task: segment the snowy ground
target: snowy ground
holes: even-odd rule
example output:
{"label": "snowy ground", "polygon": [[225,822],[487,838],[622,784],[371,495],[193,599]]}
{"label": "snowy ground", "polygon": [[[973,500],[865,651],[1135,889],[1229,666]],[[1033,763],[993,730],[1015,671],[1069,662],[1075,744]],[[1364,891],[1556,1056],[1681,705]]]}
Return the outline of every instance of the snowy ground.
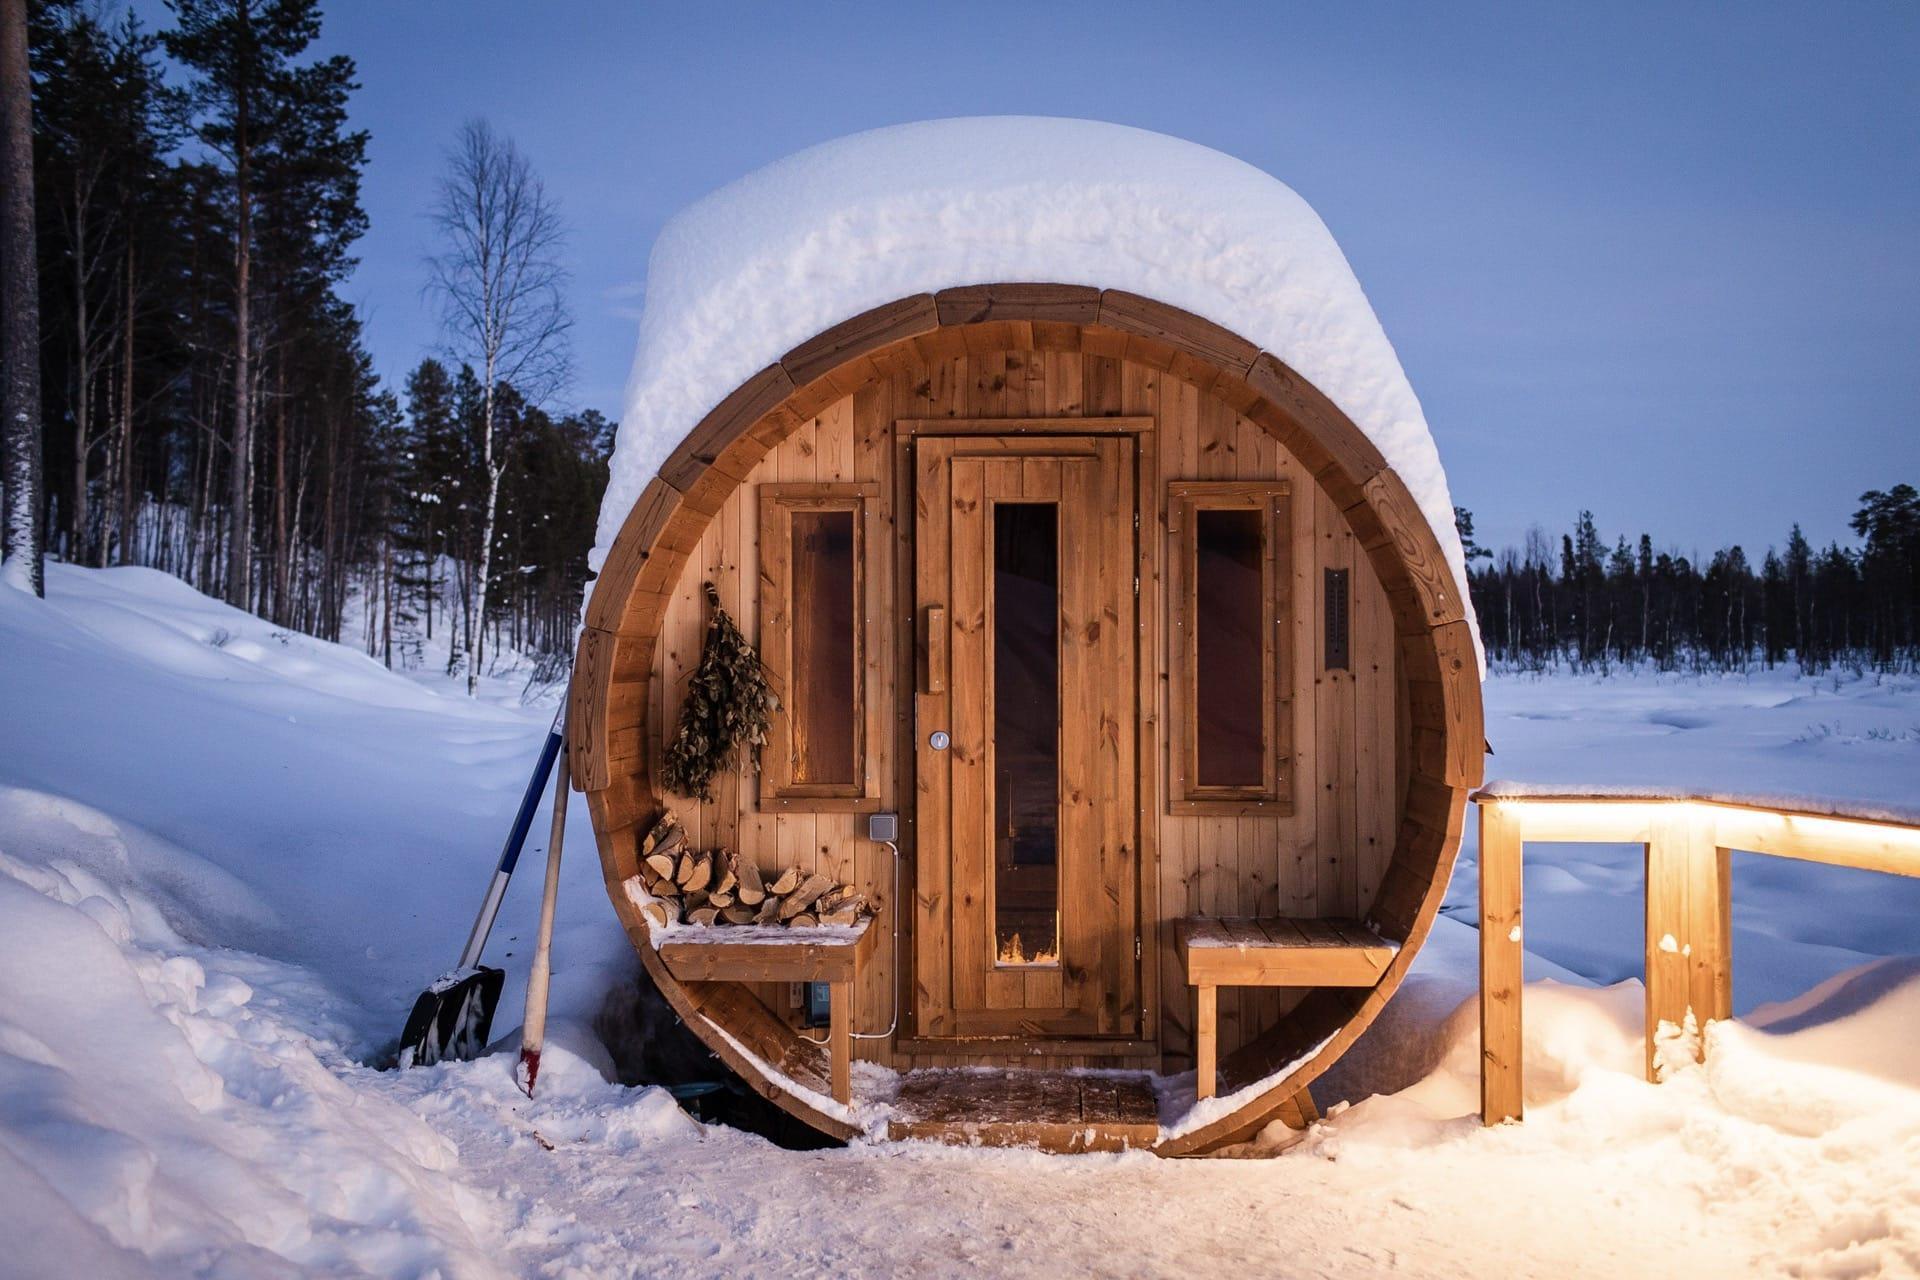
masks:
{"label": "snowy ground", "polygon": [[[517,681],[473,704],[432,679],[405,680],[346,650],[275,631],[147,571],[52,569],[45,604],[0,589],[0,1240],[0,1274],[459,1275],[1233,1272],[1320,1275],[1920,1275],[1920,883],[1744,858],[1736,873],[1736,995],[1744,1021],[1713,1030],[1708,1064],[1658,1088],[1640,1082],[1638,864],[1632,850],[1529,847],[1528,1122],[1489,1132],[1476,1126],[1471,928],[1445,917],[1402,994],[1321,1091],[1356,1101],[1276,1159],[1161,1162],[1149,1156],[1063,1158],[902,1146],[800,1154],[687,1120],[662,1092],[612,1086],[586,1020],[632,961],[604,899],[579,806],[560,913],[557,1026],[537,1104],[512,1090],[505,1056],[401,1076],[358,1065],[396,1030],[411,997],[455,952],[552,708],[519,705]],[[1913,681],[1806,681],[1776,673],[1747,679],[1497,677],[1488,688],[1495,775],[1518,778],[1812,791],[1911,806],[1920,790],[1920,689]],[[537,876],[512,893],[491,957],[521,975]],[[522,994],[510,984],[499,1030],[511,1030]],[[1450,901],[1471,902],[1470,857]]]}

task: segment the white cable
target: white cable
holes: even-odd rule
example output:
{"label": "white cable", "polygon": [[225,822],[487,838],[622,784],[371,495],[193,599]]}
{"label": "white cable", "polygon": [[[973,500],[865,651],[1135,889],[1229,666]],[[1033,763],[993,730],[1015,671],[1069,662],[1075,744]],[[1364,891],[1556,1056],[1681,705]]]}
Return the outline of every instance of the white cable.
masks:
{"label": "white cable", "polygon": [[[900,953],[899,898],[901,877],[900,872],[901,853],[895,841],[879,841],[892,853],[894,870],[892,900],[889,907],[892,920],[893,956],[892,975],[892,1015],[889,1025],[884,1031],[872,1033],[849,1032],[849,1038],[853,1040],[876,1040],[892,1038],[897,1028],[899,1008],[898,996],[900,973],[899,963]],[[817,1045],[828,1045],[831,1037],[818,1039],[797,1031],[798,1038]]]}

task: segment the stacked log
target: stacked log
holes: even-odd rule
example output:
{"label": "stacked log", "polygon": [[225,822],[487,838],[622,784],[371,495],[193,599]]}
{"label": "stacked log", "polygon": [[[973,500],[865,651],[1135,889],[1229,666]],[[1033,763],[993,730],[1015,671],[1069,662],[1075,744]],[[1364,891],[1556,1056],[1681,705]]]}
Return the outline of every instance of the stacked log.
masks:
{"label": "stacked log", "polygon": [[640,842],[640,877],[652,899],[643,909],[652,923],[660,927],[674,922],[700,926],[761,925],[804,927],[819,925],[851,926],[873,911],[860,890],[827,876],[788,866],[769,882],[753,858],[725,848],[697,851],[689,848],[684,831],[669,810]]}

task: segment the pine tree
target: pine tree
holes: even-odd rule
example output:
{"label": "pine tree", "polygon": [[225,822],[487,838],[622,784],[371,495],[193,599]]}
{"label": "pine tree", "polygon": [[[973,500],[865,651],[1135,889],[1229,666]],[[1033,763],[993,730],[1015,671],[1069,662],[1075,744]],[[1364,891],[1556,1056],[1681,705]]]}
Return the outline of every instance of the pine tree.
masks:
{"label": "pine tree", "polygon": [[1462,544],[1465,559],[1470,568],[1475,560],[1492,559],[1492,552],[1478,544],[1475,539],[1473,514],[1467,508],[1459,506],[1453,507],[1455,528]]}
{"label": "pine tree", "polygon": [[[340,166],[356,171],[363,158],[365,135],[343,135],[345,94],[354,86],[352,60],[340,55],[302,66],[297,61],[320,33],[319,0],[168,0],[178,24],[162,36],[168,52],[191,73],[183,95],[196,135],[225,181],[225,196],[231,211],[232,260],[231,419],[227,523],[226,593],[230,604],[252,608],[255,373],[259,338],[254,326],[254,259],[261,248],[256,206],[298,182],[295,178],[311,160],[337,174],[328,185],[336,202],[357,202],[357,177],[347,182],[336,177]],[[355,233],[354,209],[332,209],[339,239],[349,241]]]}
{"label": "pine tree", "polygon": [[133,276],[135,221],[141,194],[152,181],[169,138],[159,122],[161,89],[156,40],[129,14],[111,29],[88,7],[65,0],[41,7],[34,27],[35,131],[40,143],[38,178],[43,280],[50,284],[42,306],[52,348],[60,348],[67,416],[66,483],[58,487],[67,558],[86,563],[103,563],[110,529],[105,513],[95,514],[90,500],[92,473],[112,470],[121,458],[127,429],[125,367],[116,381],[111,368],[130,340],[136,294]]}

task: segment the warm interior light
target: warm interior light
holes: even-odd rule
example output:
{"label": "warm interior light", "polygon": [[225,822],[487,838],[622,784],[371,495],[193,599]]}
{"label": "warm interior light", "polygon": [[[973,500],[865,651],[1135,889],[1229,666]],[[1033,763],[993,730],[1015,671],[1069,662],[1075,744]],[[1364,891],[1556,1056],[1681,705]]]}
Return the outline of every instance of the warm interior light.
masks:
{"label": "warm interior light", "polygon": [[1029,954],[1017,929],[1002,937],[996,956],[996,964],[1002,966],[1050,966],[1059,964],[1058,938],[1059,934],[1057,911],[1049,945]]}

